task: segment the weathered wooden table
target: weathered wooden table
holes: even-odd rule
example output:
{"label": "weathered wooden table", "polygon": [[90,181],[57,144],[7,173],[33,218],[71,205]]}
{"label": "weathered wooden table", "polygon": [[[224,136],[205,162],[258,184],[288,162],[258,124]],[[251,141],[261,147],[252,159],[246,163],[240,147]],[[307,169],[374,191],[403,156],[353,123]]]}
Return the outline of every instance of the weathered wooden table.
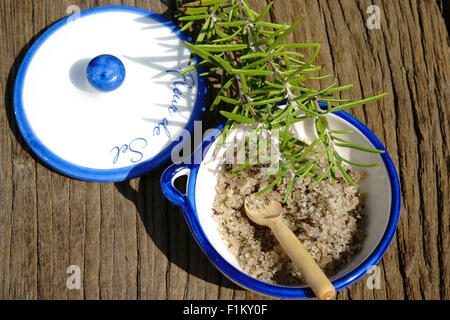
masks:
{"label": "weathered wooden table", "polygon": [[[23,141],[15,122],[12,97],[15,75],[27,48],[42,30],[64,16],[71,4],[83,9],[101,5],[120,4],[136,6],[152,10],[174,20],[177,12],[174,0],[0,0],[0,73],[0,299],[259,299],[263,297],[242,290],[223,277],[207,259],[193,239],[179,210],[162,196],[159,185],[162,169],[143,178],[120,184],[99,184],[76,181],[51,171],[36,160]],[[388,91],[392,93],[382,101],[352,111],[354,115],[374,131],[385,144],[398,170],[402,187],[402,213],[397,233],[389,249],[379,265],[381,273],[381,289],[368,289],[365,278],[339,293],[338,299],[450,299],[449,219],[450,57],[448,32],[442,15],[449,10],[444,1],[405,0],[276,0],[270,18],[278,22],[292,22],[301,14],[306,18],[294,35],[297,40],[320,42],[323,48],[318,61],[325,65],[323,73],[333,72],[340,84],[354,83],[356,87],[347,94],[353,99]],[[82,276],[81,290],[69,290],[66,286],[67,270],[70,265],[80,266]],[[368,8],[372,3],[381,9],[381,29],[367,29]],[[266,0],[255,0],[250,3],[259,11],[266,4]],[[209,115],[206,122],[212,127],[216,122],[214,115]]]}

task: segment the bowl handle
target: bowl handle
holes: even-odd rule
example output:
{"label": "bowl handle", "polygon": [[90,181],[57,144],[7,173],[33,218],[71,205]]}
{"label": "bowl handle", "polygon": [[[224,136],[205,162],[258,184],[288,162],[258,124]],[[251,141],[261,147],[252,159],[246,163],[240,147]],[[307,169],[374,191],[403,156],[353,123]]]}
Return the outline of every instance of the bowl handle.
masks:
{"label": "bowl handle", "polygon": [[162,176],[161,181],[162,192],[167,199],[179,207],[182,208],[186,206],[188,201],[187,195],[181,193],[174,185],[174,181],[178,178],[185,175],[189,177],[191,169],[191,165],[185,164],[174,164],[166,170]]}

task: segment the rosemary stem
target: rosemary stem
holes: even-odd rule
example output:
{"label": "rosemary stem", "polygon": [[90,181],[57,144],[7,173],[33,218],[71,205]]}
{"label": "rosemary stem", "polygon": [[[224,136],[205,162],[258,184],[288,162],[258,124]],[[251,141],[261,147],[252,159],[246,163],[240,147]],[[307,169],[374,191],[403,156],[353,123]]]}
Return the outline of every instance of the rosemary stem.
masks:
{"label": "rosemary stem", "polygon": [[[356,107],[382,98],[386,93],[358,101],[328,98],[335,93],[350,89],[352,85],[338,87],[334,84],[322,90],[316,90],[305,86],[305,80],[320,81],[330,76],[309,76],[322,68],[313,64],[320,52],[320,43],[285,43],[284,41],[299,25],[301,17],[291,25],[280,24],[263,21],[271,9],[273,2],[269,3],[264,11],[259,14],[248,7],[248,0],[199,0],[182,5],[181,11],[187,16],[181,20],[186,21],[184,28],[188,29],[195,23],[199,22],[203,23],[195,44],[185,43],[192,53],[192,59],[196,54],[203,59],[204,63],[188,68],[184,74],[207,64],[211,66],[206,75],[217,74],[221,79],[222,87],[211,107],[212,110],[222,102],[234,105],[234,112],[220,111],[229,121],[224,128],[224,137],[240,123],[251,124],[252,136],[257,138],[257,145],[264,139],[263,146],[271,146],[277,152],[267,160],[277,158],[282,164],[276,173],[267,175],[278,181],[282,178],[289,178],[289,186],[293,185],[295,179],[301,179],[306,176],[313,177],[318,180],[312,186],[317,185],[329,175],[334,183],[336,176],[337,166],[346,180],[353,185],[350,178],[343,168],[343,163],[364,167],[375,166],[355,163],[341,157],[336,148],[350,148],[373,153],[382,153],[383,151],[357,145],[336,135],[349,133],[345,130],[332,130],[328,125],[327,114]],[[296,138],[290,130],[292,125],[308,119],[314,120],[315,130],[319,137],[309,144]],[[319,170],[315,165],[327,153],[328,168],[320,174],[313,172]],[[322,98],[329,103],[334,102],[345,103],[326,110],[321,109],[318,100]],[[308,62],[303,60],[305,56],[296,49],[309,49],[315,49]],[[289,197],[292,187],[287,190],[285,201]],[[244,170],[246,166],[241,166],[238,171]],[[236,96],[230,97],[232,91]]]}

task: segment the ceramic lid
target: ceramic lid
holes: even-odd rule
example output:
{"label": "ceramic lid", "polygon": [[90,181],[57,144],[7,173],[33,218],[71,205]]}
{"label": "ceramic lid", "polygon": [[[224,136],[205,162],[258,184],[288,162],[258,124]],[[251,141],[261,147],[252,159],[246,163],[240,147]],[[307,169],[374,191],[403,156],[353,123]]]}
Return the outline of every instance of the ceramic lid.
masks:
{"label": "ceramic lid", "polygon": [[177,143],[184,129],[192,132],[194,121],[200,119],[205,107],[206,88],[204,80],[195,72],[182,76],[178,73],[189,65],[190,52],[181,42],[187,39],[173,23],[154,13],[138,8],[121,6],[97,7],[80,12],[77,17],[71,16],[56,23],[37,40],[27,54],[20,68],[16,81],[14,102],[17,123],[26,141],[34,152],[49,166],[66,175],[82,180],[104,182],[118,182],[141,176],[169,161],[172,149]]}

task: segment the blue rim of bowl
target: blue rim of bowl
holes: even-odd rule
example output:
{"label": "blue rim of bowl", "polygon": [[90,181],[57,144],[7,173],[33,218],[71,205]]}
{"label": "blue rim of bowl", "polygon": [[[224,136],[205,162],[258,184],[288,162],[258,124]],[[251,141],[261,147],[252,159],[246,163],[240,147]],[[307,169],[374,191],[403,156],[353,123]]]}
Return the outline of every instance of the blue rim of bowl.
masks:
{"label": "blue rim of bowl", "polygon": [[[224,259],[210,243],[199,222],[196,206],[196,185],[197,175],[201,164],[194,164],[190,165],[175,165],[167,170],[168,175],[181,169],[186,168],[190,169],[188,184],[187,198],[184,204],[180,206],[183,212],[194,237],[207,256],[225,276],[239,285],[252,291],[269,296],[288,299],[302,299],[315,298],[315,295],[310,288],[289,287],[271,284],[254,279],[236,268]],[[367,259],[351,272],[333,282],[337,292],[344,289],[366,275],[369,270],[379,262],[391,243],[397,227],[400,215],[401,194],[399,181],[397,172],[390,156],[384,146],[375,135],[363,124],[358,120],[349,114],[343,111],[333,113],[351,124],[359,130],[373,145],[377,149],[386,151],[385,153],[380,155],[388,172],[391,186],[392,197],[389,220],[387,227],[380,242]],[[212,133],[203,142],[201,147],[192,155],[192,160],[205,153],[217,137],[216,133]],[[168,186],[171,181],[166,181],[165,174],[163,174],[162,185],[163,191],[166,195],[171,193]],[[224,128],[224,123],[216,128],[220,131]],[[321,108],[326,108],[326,104],[321,103]]]}
{"label": "blue rim of bowl", "polygon": [[[33,152],[45,163],[55,170],[67,176],[81,180],[93,182],[121,182],[142,176],[156,169],[169,162],[172,150],[179,142],[175,141],[155,156],[136,165],[115,169],[96,169],[79,166],[61,158],[45,146],[40,140],[33,130],[26,116],[22,100],[22,93],[25,77],[29,66],[36,52],[47,39],[55,32],[67,24],[67,21],[73,17],[68,16],[55,23],[40,37],[36,40],[28,51],[21,64],[15,81],[14,96],[14,108],[17,123],[24,139],[28,144]],[[183,41],[192,42],[190,38],[182,32],[172,21],[168,20],[160,15],[147,10],[135,7],[117,5],[115,6],[105,6],[88,9],[79,13],[80,18],[98,13],[122,11],[136,13],[154,19],[169,28]],[[207,87],[205,78],[199,76],[202,72],[201,68],[197,70],[198,80],[198,91],[194,108],[188,123],[185,128],[192,134],[194,127],[194,122],[201,119],[205,111]],[[194,64],[199,63],[200,59],[197,55],[194,59]]]}

